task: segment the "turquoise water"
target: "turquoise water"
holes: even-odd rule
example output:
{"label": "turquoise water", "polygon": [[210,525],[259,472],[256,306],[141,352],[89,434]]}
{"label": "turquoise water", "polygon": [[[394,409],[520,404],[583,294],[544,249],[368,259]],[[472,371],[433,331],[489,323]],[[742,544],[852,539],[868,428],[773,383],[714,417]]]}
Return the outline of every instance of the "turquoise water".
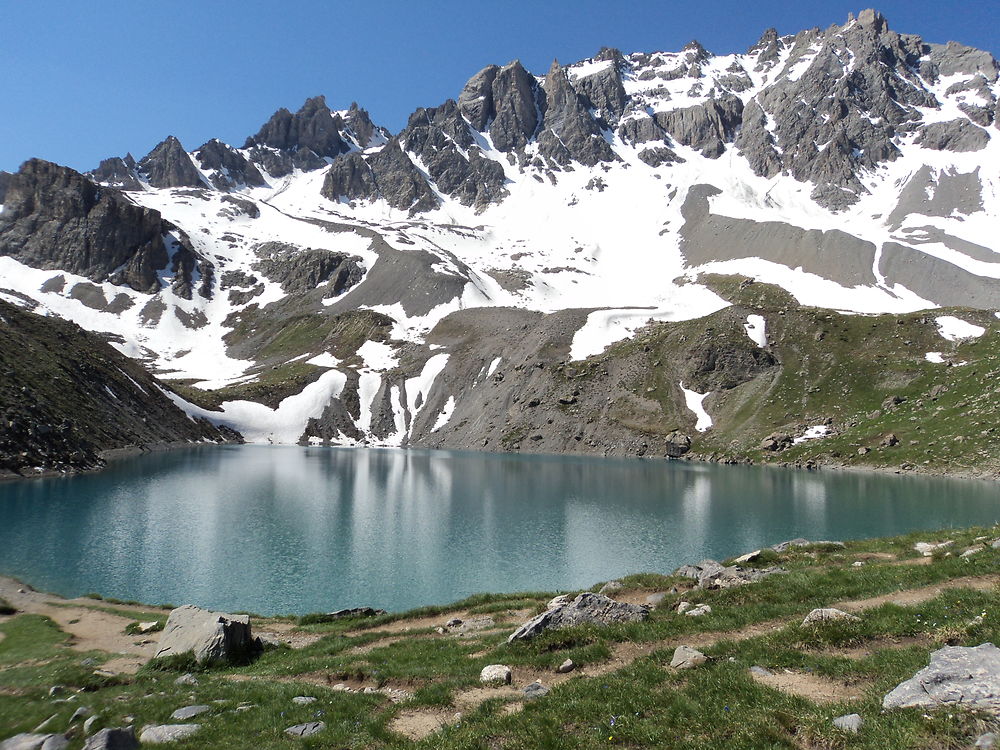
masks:
{"label": "turquoise water", "polygon": [[442,452],[249,446],[228,446],[165,452],[116,462],[105,472],[80,477],[0,482],[0,573],[19,577],[37,587],[67,595],[96,592],[109,597],[270,613],[301,613],[367,605],[394,610],[452,601],[476,592],[570,589],[633,572],[669,572],[681,564],[711,557],[718,559],[790,538],[846,539],[1000,521],[999,485],[987,482],[637,460]]}

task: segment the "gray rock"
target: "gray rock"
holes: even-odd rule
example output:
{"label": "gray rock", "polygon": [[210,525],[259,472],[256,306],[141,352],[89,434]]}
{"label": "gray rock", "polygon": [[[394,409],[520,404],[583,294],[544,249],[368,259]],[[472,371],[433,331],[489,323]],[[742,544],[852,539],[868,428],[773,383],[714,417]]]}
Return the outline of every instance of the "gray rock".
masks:
{"label": "gray rock", "polygon": [[480,71],[466,83],[458,99],[458,107],[462,114],[470,123],[472,127],[479,131],[484,131],[494,113],[493,84],[500,69],[497,65],[490,65]]}
{"label": "gray rock", "polygon": [[663,602],[667,595],[667,593],[663,592],[659,592],[648,595],[646,598],[646,603],[650,606],[654,608],[659,607]]}
{"label": "gray rock", "polygon": [[89,735],[95,724],[100,718],[100,714],[95,714],[86,719],[83,725],[83,731],[84,735]]}
{"label": "gray rock", "polygon": [[698,105],[656,113],[653,120],[678,143],[700,151],[705,156],[712,159],[717,158],[725,152],[726,144],[732,142],[742,120],[743,104],[739,98],[727,95]]}
{"label": "gray rock", "polygon": [[109,728],[103,729],[87,739],[82,750],[135,750],[139,747],[139,743],[136,739],[133,727],[124,728]]}
{"label": "gray rock", "polygon": [[480,679],[480,683],[495,685],[510,684],[512,680],[512,671],[509,666],[496,664],[486,666],[481,670]]}
{"label": "gray rock", "polygon": [[700,651],[684,645],[676,647],[670,665],[674,669],[682,670],[691,669],[704,664],[708,661],[708,657]]}
{"label": "gray rock", "polygon": [[192,652],[198,662],[232,661],[246,658],[256,650],[252,635],[249,615],[233,615],[208,611],[189,604],[171,611],[159,643],[155,658]]}
{"label": "gray rock", "polygon": [[86,718],[91,715],[92,711],[91,707],[81,706],[76,709],[69,720],[70,725],[78,721]]}
{"label": "gray rock", "polygon": [[601,588],[598,593],[604,595],[612,594],[624,589],[624,585],[620,581],[612,580],[604,584]]}
{"label": "gray rock", "polygon": [[174,684],[178,686],[193,686],[198,684],[198,680],[192,673],[187,673],[174,680]]}
{"label": "gray rock", "polygon": [[542,129],[538,136],[539,152],[563,167],[575,161],[590,167],[602,162],[616,161],[617,157],[602,132],[602,127],[591,114],[586,101],[574,89],[564,68],[554,61],[546,77],[543,88],[545,96],[545,107]]}
{"label": "gray rock", "polygon": [[978,737],[974,747],[977,748],[992,749],[997,747],[999,741],[997,733],[984,733]]}
{"label": "gray rock", "polygon": [[115,157],[102,160],[98,168],[86,175],[96,182],[125,191],[141,191],[143,187],[136,174],[136,163],[129,153],[125,158]]}
{"label": "gray rock", "polygon": [[282,290],[287,293],[307,292],[322,284],[328,284],[329,291],[325,296],[329,298],[341,295],[360,283],[364,275],[364,269],[361,258],[324,249],[301,248],[279,242],[266,242],[255,247],[254,252],[258,259],[253,265],[254,269],[270,280],[281,284]]}
{"label": "gray rock", "polygon": [[141,744],[165,744],[183,740],[197,733],[200,729],[201,724],[176,724],[172,725],[150,725],[143,727],[139,737]]}
{"label": "gray rock", "polygon": [[34,158],[25,163],[11,179],[0,220],[0,255],[6,255],[34,268],[63,270],[101,282],[125,283],[136,291],[153,292],[160,290],[157,272],[167,266],[168,258],[162,235],[168,230],[158,211],[136,206],[115,189],[99,187],[73,170]]}
{"label": "gray rock", "polygon": [[318,700],[312,696],[297,696],[292,698],[292,702],[297,705],[307,705],[312,703]]}
{"label": "gray rock", "polygon": [[929,665],[899,685],[883,698],[883,708],[900,708],[917,707],[930,708],[946,705],[958,705],[973,710],[980,709],[995,712],[1000,711],[1000,650],[990,642],[974,647],[948,646],[931,653]]}
{"label": "gray rock", "polygon": [[666,437],[665,454],[671,458],[678,458],[684,455],[690,451],[692,443],[692,439],[689,435],[677,431],[673,431]]}
{"label": "gray rock", "polygon": [[49,688],[48,695],[51,698],[65,693],[66,689],[63,685],[54,685]]}
{"label": "gray rock", "polygon": [[576,667],[575,663],[571,659],[567,659],[556,668],[556,672],[563,674],[573,671]]}
{"label": "gray rock", "polygon": [[34,729],[34,733],[40,733],[51,727],[59,716],[59,714],[53,714],[38,725]]}
{"label": "gray rock", "polygon": [[[297,165],[308,170],[325,166],[324,158],[334,158],[348,151],[351,145],[343,138],[344,121],[330,111],[323,96],[317,96],[307,100],[295,114],[284,108],[278,110],[261,128],[256,135],[248,138],[244,145],[245,149],[275,149],[297,159]],[[264,167],[274,176],[284,176],[271,170],[265,162]]]}
{"label": "gray rock", "polygon": [[159,188],[198,187],[206,187],[205,181],[189,155],[175,136],[169,136],[138,162],[137,171],[151,186]]}
{"label": "gray rock", "polygon": [[194,155],[203,170],[210,172],[209,179],[214,188],[225,191],[243,187],[260,187],[266,185],[266,181],[258,169],[239,151],[217,139],[212,139],[200,147]]}
{"label": "gray rock", "polygon": [[534,700],[542,697],[546,695],[550,692],[549,688],[543,685],[539,680],[526,686],[522,690],[522,694],[525,700]]}
{"label": "gray rock", "polygon": [[587,624],[607,625],[617,623],[636,622],[645,620],[650,612],[648,607],[617,602],[602,595],[587,592],[579,595],[571,603],[558,605],[537,616],[523,625],[508,637],[508,642],[523,639],[531,639],[548,629]]}
{"label": "gray rock", "polygon": [[194,705],[181,708],[174,711],[171,715],[170,719],[182,721],[193,718],[210,710],[210,707],[206,705]]}
{"label": "gray rock", "polygon": [[333,201],[372,200],[382,197],[391,207],[416,213],[430,210],[438,206],[437,198],[425,179],[402,149],[398,139],[392,139],[381,151],[366,157],[355,151],[335,159],[328,172],[321,190],[323,196]]}
{"label": "gray rock", "polygon": [[326,727],[325,723],[321,721],[317,721],[296,725],[288,728],[284,730],[285,734],[294,737],[308,737],[323,731]]}
{"label": "gray rock", "polygon": [[70,740],[64,735],[56,734],[49,736],[41,746],[41,750],[65,750],[70,744]]}
{"label": "gray rock", "polygon": [[771,671],[759,665],[751,666],[749,671],[754,675],[764,677],[768,677],[774,675]]}
{"label": "gray rock", "polygon": [[815,608],[804,619],[802,623],[803,626],[838,620],[856,620],[860,619],[856,616],[835,608]]}
{"label": "gray rock", "polygon": [[919,145],[930,149],[963,153],[980,151],[988,145],[990,137],[987,131],[965,119],[957,119],[952,121],[932,123],[922,128],[915,142]]}
{"label": "gray rock", "polygon": [[490,136],[495,147],[501,151],[514,151],[522,149],[535,134],[539,124],[539,115],[544,94],[534,77],[517,60],[495,71],[491,86],[490,109],[486,110]]}
{"label": "gray rock", "polygon": [[683,614],[690,617],[699,617],[712,613],[712,607],[707,604],[701,604],[685,610]]}
{"label": "gray rock", "polygon": [[858,714],[854,713],[847,715],[840,716],[832,720],[833,726],[846,732],[857,734],[863,725],[863,718]]}
{"label": "gray rock", "polygon": [[9,738],[0,743],[0,750],[40,750],[46,740],[53,735],[46,734],[26,733],[22,733]]}

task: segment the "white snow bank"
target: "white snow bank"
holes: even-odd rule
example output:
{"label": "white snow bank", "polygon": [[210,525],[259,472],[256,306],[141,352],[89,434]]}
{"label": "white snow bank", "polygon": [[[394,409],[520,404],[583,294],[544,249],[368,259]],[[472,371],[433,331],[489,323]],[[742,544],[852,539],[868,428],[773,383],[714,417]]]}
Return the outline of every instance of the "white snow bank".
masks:
{"label": "white snow bank", "polygon": [[397,366],[398,359],[394,350],[389,344],[373,341],[366,341],[358,350],[358,354],[363,360],[367,368],[376,371],[383,371],[391,369]]}
{"label": "white snow bank", "polygon": [[687,408],[697,416],[696,430],[700,432],[707,431],[714,424],[712,419],[703,406],[703,401],[710,393],[699,394],[692,390],[685,388],[682,382],[680,387],[684,394]]}
{"label": "white snow bank", "polygon": [[427,360],[420,375],[406,380],[405,387],[407,402],[406,406],[410,416],[410,423],[411,429],[417,415],[425,403],[437,377],[446,365],[449,359],[449,354],[437,354]]}
{"label": "white snow bank", "polygon": [[176,394],[163,391],[175,404],[192,417],[204,418],[217,425],[229,427],[241,433],[248,443],[294,444],[298,442],[309,420],[320,417],[330,401],[341,394],[347,379],[346,375],[336,370],[329,370],[316,381],[308,385],[298,394],[285,398],[275,410],[258,403],[243,400],[223,402],[220,411],[207,410],[186,401]]}
{"label": "white snow bank", "polygon": [[972,324],[953,316],[942,316],[935,319],[941,336],[947,340],[952,341],[958,341],[978,338],[985,333],[985,328]]}
{"label": "white snow bank", "polygon": [[328,352],[325,352],[306,360],[306,363],[316,366],[328,368],[337,368],[340,364],[340,360],[332,354]]}
{"label": "white snow bank", "polygon": [[754,314],[747,315],[747,320],[743,327],[750,339],[754,341],[759,346],[763,348],[767,346],[766,329],[766,322],[763,316]]}
{"label": "white snow bank", "polygon": [[944,362],[944,358],[941,352],[927,352],[925,355],[925,360],[932,363],[940,364]]}
{"label": "white snow bank", "polygon": [[826,425],[817,425],[807,428],[804,434],[792,440],[793,444],[799,444],[808,440],[818,439],[824,437],[829,434],[830,428]]}
{"label": "white snow bank", "polygon": [[448,400],[439,415],[431,431],[431,432],[435,432],[446,425],[450,419],[454,411],[456,403],[454,396],[448,398]]}

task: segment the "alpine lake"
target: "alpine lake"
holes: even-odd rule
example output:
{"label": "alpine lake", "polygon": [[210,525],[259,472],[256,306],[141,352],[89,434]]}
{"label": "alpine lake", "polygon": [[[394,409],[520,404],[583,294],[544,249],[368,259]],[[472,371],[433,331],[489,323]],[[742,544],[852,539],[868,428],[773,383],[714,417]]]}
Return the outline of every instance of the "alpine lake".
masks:
{"label": "alpine lake", "polygon": [[918,530],[993,524],[1000,518],[1000,493],[995,483],[975,480],[702,464],[678,461],[399,450],[248,445],[202,447],[142,455],[113,462],[102,473],[0,482],[0,574],[15,576],[37,588],[69,596],[92,592],[120,599],[276,614],[299,614],[366,605],[396,611],[428,604],[443,604],[479,592],[575,590],[633,572],[670,572],[680,565],[708,558],[721,559],[789,539],[835,540],[893,535]]}

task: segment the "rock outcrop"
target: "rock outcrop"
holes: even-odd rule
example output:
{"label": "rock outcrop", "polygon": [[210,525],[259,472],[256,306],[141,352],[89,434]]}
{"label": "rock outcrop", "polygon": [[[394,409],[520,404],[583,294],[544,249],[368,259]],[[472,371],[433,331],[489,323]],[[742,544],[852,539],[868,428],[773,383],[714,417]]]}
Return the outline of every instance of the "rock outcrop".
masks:
{"label": "rock outcrop", "polygon": [[137,164],[136,171],[152,186],[158,188],[205,187],[206,183],[190,156],[176,137],[168,136]]}
{"label": "rock outcrop", "polygon": [[160,288],[157,271],[165,268],[169,260],[163,237],[169,228],[157,211],[136,206],[115,189],[100,187],[72,169],[36,159],[25,163],[10,181],[0,219],[0,253],[36,268],[65,270],[94,280],[126,284],[137,291],[154,292]]}
{"label": "rock outcrop", "polygon": [[896,687],[883,698],[882,706],[887,709],[916,707],[929,708],[952,706],[994,712],[1000,711],[1000,650],[990,642],[974,647],[949,646],[932,652],[929,665]]}
{"label": "rock outcrop", "polygon": [[548,629],[567,627],[584,624],[610,625],[616,623],[638,622],[648,618],[650,607],[622,603],[601,595],[588,592],[581,594],[568,603],[560,603],[524,624],[508,637],[508,642],[531,639]]}
{"label": "rock outcrop", "polygon": [[200,147],[195,153],[195,158],[203,170],[210,172],[209,180],[215,188],[226,191],[243,187],[261,187],[267,184],[258,169],[239,151],[217,139],[212,139]]}

